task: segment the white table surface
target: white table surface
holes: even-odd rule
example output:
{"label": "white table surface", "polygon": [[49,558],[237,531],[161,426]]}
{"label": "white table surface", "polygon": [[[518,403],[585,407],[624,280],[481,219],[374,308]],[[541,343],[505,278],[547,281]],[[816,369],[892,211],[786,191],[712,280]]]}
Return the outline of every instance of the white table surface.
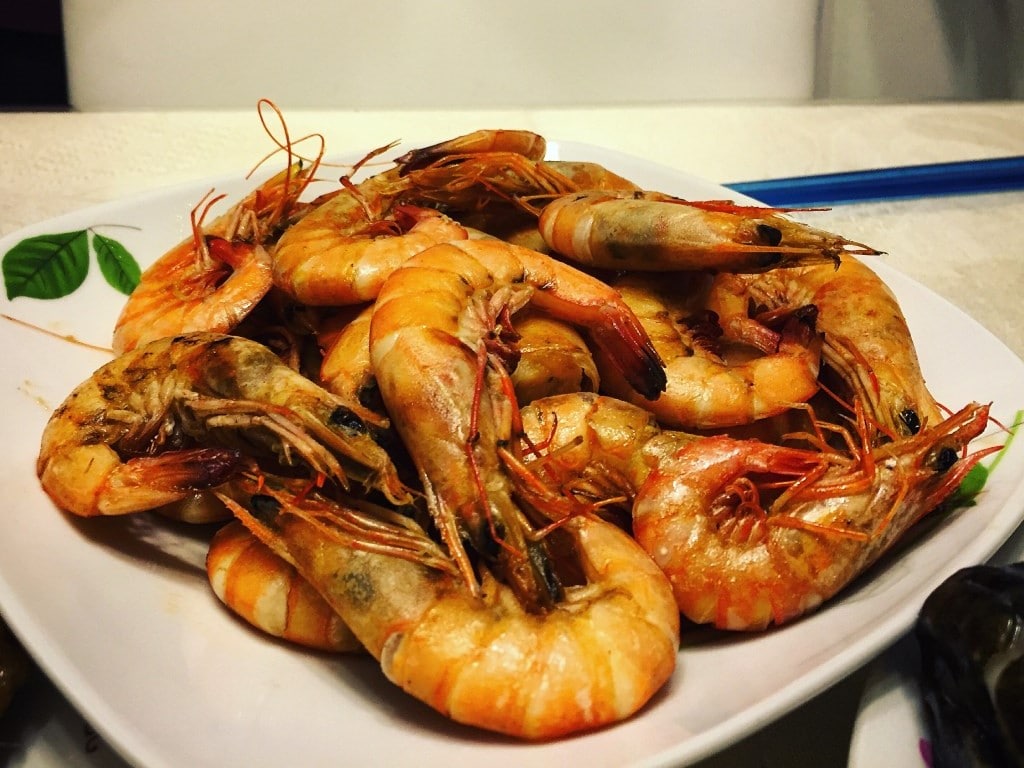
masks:
{"label": "white table surface", "polygon": [[[1024,155],[1024,102],[908,105],[695,105],[523,111],[286,112],[293,138],[313,131],[325,135],[329,154],[359,152],[394,140],[435,141],[484,127],[532,129],[548,137],[600,145],[655,161],[714,181],[725,182],[910,164]],[[236,112],[0,113],[0,235],[91,204],[128,197],[139,192],[250,168],[270,146],[253,110]],[[815,224],[887,251],[883,259],[969,313],[1022,358],[1024,353],[1024,191],[995,194],[844,206],[816,215]],[[783,718],[699,765],[703,766],[844,766],[865,672],[861,670]],[[0,758],[13,753],[15,765],[120,765],[43,679],[22,690],[0,728]],[[29,744],[32,760],[26,763],[25,751],[11,742]]]}

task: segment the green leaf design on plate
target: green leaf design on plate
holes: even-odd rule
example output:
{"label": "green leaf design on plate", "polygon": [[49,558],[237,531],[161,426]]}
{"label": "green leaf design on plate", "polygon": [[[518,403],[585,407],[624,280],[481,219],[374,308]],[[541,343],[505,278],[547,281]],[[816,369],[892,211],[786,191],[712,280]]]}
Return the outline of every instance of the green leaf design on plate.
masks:
{"label": "green leaf design on plate", "polygon": [[129,295],[139,283],[141,276],[140,266],[131,254],[119,241],[96,232],[94,226],[87,229],[54,234],[44,234],[22,240],[3,256],[2,268],[8,300],[21,296],[38,299],[58,299],[71,294],[83,284],[89,272],[90,248],[94,252],[101,273],[108,284],[121,293]]}
{"label": "green leaf design on plate", "polygon": [[129,295],[139,283],[141,272],[139,265],[123,245],[112,238],[96,233],[93,238],[93,249],[96,254],[99,267],[108,284],[125,295]]}
{"label": "green leaf design on plate", "polygon": [[949,502],[952,507],[966,507],[975,505],[975,498],[984,488],[989,478],[1003,458],[1024,422],[1024,410],[1018,410],[1015,415],[1010,427],[1006,429],[1007,437],[1002,447],[988,466],[979,464],[972,468],[956,491],[950,497]]}
{"label": "green leaf design on plate", "polygon": [[2,269],[8,299],[23,296],[40,299],[53,299],[67,296],[81,286],[87,276],[89,265],[88,230],[78,230],[64,233],[39,235],[22,240],[3,256]]}
{"label": "green leaf design on plate", "polygon": [[979,463],[970,470],[958,488],[950,497],[951,504],[956,507],[967,507],[974,506],[977,495],[982,491],[988,480],[991,473],[991,469]]}

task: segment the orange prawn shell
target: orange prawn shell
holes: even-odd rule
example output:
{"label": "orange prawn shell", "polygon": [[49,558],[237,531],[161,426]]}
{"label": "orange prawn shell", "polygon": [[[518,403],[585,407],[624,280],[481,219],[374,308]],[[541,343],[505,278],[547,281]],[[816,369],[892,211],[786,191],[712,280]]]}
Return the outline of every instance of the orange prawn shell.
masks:
{"label": "orange prawn shell", "polygon": [[298,572],[252,535],[241,523],[234,521],[218,530],[211,541],[206,561],[209,582],[218,599],[239,616],[255,627],[271,635],[314,649],[338,652],[352,652],[361,650],[362,646],[342,620]]}
{"label": "orange prawn shell", "polygon": [[526,739],[543,740],[600,727],[636,713],[670,679],[676,668],[680,620],[665,577],[647,557],[629,557],[628,568],[621,560],[623,553],[641,552],[625,533],[608,523],[578,518],[566,524],[577,532],[584,549],[586,574],[594,586],[569,587],[565,608],[539,614],[527,614],[508,588],[485,575],[482,598],[447,590],[413,622],[393,627],[379,651],[382,670],[392,682],[454,720]]}
{"label": "orange prawn shell", "polygon": [[[972,468],[995,448],[964,455],[965,446],[983,432],[988,420],[989,407],[973,402],[941,423],[918,434],[879,446],[851,461],[830,462],[821,452],[716,436],[692,443],[659,465],[639,490],[633,510],[634,537],[668,575],[681,612],[693,621],[735,630],[756,630],[793,620],[833,597],[891,548],[914,524],[952,494]],[[779,501],[762,508],[751,475],[789,482]]]}

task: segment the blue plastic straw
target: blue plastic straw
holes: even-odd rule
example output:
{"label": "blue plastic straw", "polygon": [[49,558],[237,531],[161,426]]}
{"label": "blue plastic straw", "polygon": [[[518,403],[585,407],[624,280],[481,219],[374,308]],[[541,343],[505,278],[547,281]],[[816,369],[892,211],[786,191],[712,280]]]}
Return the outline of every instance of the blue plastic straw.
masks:
{"label": "blue plastic straw", "polygon": [[787,207],[818,207],[872,201],[984,193],[1024,189],[1024,155],[996,159],[917,165],[818,175],[732,183],[724,185],[770,206]]}

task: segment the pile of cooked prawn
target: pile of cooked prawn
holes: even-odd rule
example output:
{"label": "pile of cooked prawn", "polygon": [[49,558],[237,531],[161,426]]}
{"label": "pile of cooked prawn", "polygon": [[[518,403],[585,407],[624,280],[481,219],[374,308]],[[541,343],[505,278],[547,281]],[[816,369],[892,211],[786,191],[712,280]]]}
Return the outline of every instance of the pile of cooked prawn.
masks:
{"label": "pile of cooked prawn", "polygon": [[544,137],[524,131],[488,129],[406,153],[359,182],[350,174],[316,198],[308,194],[322,169],[321,158],[298,160],[209,222],[210,199],[197,206],[189,236],[146,269],[112,333],[116,357],[76,388],[53,414],[42,437],[37,474],[58,508],[83,517],[152,511],[206,524],[219,523],[206,561],[212,589],[229,608],[264,632],[315,648],[372,654],[389,681],[458,722],[527,739],[549,739],[614,723],[635,714],[669,680],[677,664],[681,620],[750,632],[796,619],[832,598],[950,495],[985,453],[965,450],[987,425],[987,407],[973,403],[954,413],[942,410],[927,390],[905,319],[893,294],[866,263],[876,250],[795,221],[785,211],[723,201],[692,201],[645,189],[596,163],[546,160]]}

